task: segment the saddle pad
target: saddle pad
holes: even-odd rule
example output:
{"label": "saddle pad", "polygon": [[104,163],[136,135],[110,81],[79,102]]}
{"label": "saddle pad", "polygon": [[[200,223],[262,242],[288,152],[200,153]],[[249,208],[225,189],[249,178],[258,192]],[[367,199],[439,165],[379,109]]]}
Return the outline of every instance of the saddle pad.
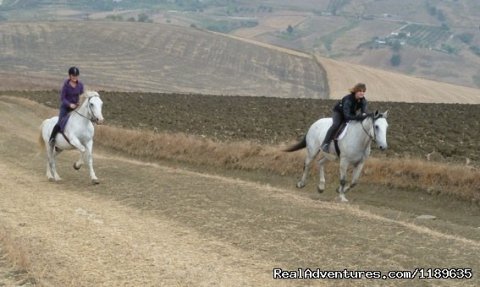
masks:
{"label": "saddle pad", "polygon": [[344,126],[343,131],[341,127],[340,129],[340,133],[338,134],[337,134],[336,138],[337,140],[341,140],[345,135],[349,126],[349,123],[348,123]]}

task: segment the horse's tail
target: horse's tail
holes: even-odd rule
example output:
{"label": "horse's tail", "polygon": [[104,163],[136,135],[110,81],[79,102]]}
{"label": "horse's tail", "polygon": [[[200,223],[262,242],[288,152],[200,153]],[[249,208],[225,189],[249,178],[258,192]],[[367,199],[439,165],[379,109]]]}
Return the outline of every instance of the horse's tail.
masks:
{"label": "horse's tail", "polygon": [[291,152],[299,150],[305,148],[307,144],[306,143],[306,136],[304,136],[302,140],[294,145],[293,145],[283,151],[287,152]]}

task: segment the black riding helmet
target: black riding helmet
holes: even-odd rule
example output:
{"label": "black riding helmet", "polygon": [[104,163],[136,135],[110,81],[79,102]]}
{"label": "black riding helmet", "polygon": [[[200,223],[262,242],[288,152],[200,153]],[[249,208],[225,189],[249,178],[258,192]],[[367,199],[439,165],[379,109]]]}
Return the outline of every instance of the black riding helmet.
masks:
{"label": "black riding helmet", "polygon": [[74,76],[79,76],[80,73],[78,68],[74,66],[72,67],[70,67],[68,71],[68,74]]}

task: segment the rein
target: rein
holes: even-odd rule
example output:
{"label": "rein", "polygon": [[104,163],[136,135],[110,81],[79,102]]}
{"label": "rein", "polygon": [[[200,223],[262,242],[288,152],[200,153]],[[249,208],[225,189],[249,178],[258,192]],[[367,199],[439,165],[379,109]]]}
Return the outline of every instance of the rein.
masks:
{"label": "rein", "polygon": [[96,123],[98,120],[98,118],[96,118],[90,106],[90,99],[93,97],[89,97],[87,101],[87,108],[89,112],[92,116],[91,118],[88,117],[82,114],[78,111],[80,109],[76,109],[73,111],[82,117],[85,118],[94,123]]}
{"label": "rein", "polygon": [[367,116],[371,118],[372,118],[372,122],[373,136],[371,135],[369,131],[366,130],[363,124],[363,120],[361,123],[362,128],[363,130],[367,135],[370,139],[372,141],[376,143],[376,134],[374,126],[375,120],[375,119],[374,115]]}

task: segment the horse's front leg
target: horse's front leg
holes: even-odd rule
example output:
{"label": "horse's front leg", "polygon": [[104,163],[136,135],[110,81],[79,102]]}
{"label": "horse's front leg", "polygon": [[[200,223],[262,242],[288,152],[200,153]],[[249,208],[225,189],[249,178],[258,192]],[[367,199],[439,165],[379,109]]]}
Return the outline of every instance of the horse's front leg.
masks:
{"label": "horse's front leg", "polygon": [[85,156],[89,169],[91,179],[93,184],[98,184],[100,183],[94,171],[93,166],[93,140],[91,140],[86,144],[87,150],[86,148]]}
{"label": "horse's front leg", "polygon": [[340,185],[338,189],[339,197],[342,202],[348,202],[347,198],[345,197],[345,193],[348,189],[348,186],[346,186],[346,182],[347,172],[349,164],[347,161],[342,158],[340,160]]}
{"label": "horse's front leg", "polygon": [[[93,142],[91,139],[84,147],[78,138],[72,136],[71,138],[70,136],[70,144],[79,150],[82,155],[84,155],[90,170],[90,175],[91,179],[94,184],[98,184],[99,182],[93,170],[92,153]],[[75,165],[78,163],[74,163],[74,167],[75,169]],[[78,160],[81,161],[82,159]]]}
{"label": "horse's front leg", "polygon": [[356,186],[358,180],[364,165],[364,161],[359,162],[354,168],[352,175],[352,179],[351,183],[350,188],[354,188],[352,187]]}
{"label": "horse's front leg", "polygon": [[56,170],[56,161],[55,156],[56,158],[57,152],[55,151],[55,147],[50,147],[47,143],[47,178],[51,181],[60,181],[61,179]]}
{"label": "horse's front leg", "polygon": [[74,162],[73,167],[75,170],[79,170],[83,165],[84,164],[85,152],[84,153],[80,152],[80,156],[78,161]]}

